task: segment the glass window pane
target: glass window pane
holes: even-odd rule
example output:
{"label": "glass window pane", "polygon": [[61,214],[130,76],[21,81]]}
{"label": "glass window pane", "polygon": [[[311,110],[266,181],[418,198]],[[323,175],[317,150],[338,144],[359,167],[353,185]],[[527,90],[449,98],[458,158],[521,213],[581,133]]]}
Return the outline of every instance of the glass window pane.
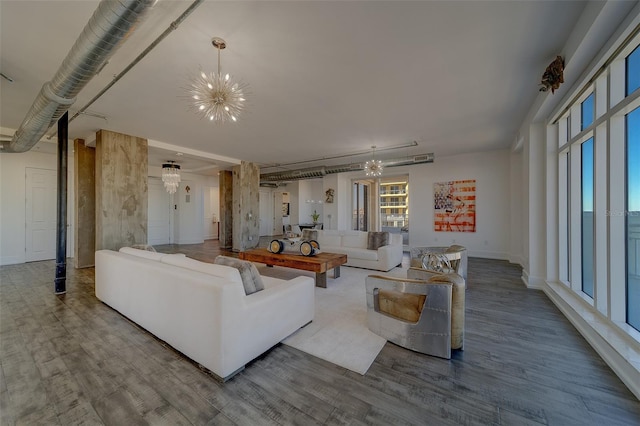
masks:
{"label": "glass window pane", "polygon": [[380,180],[380,206],[381,230],[393,233],[401,233],[403,237],[403,244],[408,245],[408,224],[409,216],[408,211],[409,205],[408,182],[408,175],[404,176],[388,178]]}
{"label": "glass window pane", "polygon": [[593,137],[581,144],[582,161],[581,197],[582,223],[582,291],[593,298],[593,292],[594,284],[593,280],[594,274],[593,262],[594,252],[594,214],[593,205],[594,183],[593,170],[594,172],[594,150]]}
{"label": "glass window pane", "polygon": [[626,96],[632,93],[640,87],[640,45],[626,58]]}
{"label": "glass window pane", "polygon": [[566,228],[567,254],[566,259],[567,257],[567,281],[571,283],[571,269],[570,258],[571,254],[570,243],[571,239],[570,228],[569,224],[571,223],[571,204],[570,200],[571,188],[570,182],[571,184],[571,169],[570,165],[571,161],[570,154],[570,150],[566,154],[566,168],[567,172],[566,191],[567,196],[565,201],[566,205],[566,216],[567,224]]}
{"label": "glass window pane", "polygon": [[627,154],[626,175],[627,185],[626,189],[627,201],[626,229],[627,237],[627,323],[640,331],[640,107],[626,115],[626,132]]}
{"label": "glass window pane", "polygon": [[581,130],[583,130],[590,126],[593,122],[594,118],[594,94],[592,93],[583,101],[581,105]]}

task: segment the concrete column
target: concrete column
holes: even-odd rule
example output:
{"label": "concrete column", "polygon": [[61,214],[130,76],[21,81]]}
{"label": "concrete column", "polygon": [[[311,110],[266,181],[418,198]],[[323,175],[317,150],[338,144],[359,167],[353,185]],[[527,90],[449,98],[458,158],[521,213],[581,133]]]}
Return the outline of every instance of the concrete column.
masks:
{"label": "concrete column", "polygon": [[233,242],[232,246],[234,251],[243,251],[257,246],[259,238],[259,167],[254,163],[242,161],[240,165],[233,167]]}
{"label": "concrete column", "polygon": [[231,171],[221,171],[219,175],[219,202],[220,210],[219,237],[220,247],[223,248],[231,249],[233,240],[232,236],[233,222],[233,175]]}
{"label": "concrete column", "polygon": [[147,243],[148,203],[148,144],[146,139],[122,134],[105,130],[99,130],[96,136],[96,250],[103,249],[117,250],[124,246]]}
{"label": "concrete column", "polygon": [[84,268],[94,266],[95,238],[95,206],[96,202],[95,169],[95,149],[91,147],[86,147],[84,139],[74,139],[74,183],[75,187],[74,214],[75,222],[74,226],[75,232],[74,257],[75,263],[75,268]]}

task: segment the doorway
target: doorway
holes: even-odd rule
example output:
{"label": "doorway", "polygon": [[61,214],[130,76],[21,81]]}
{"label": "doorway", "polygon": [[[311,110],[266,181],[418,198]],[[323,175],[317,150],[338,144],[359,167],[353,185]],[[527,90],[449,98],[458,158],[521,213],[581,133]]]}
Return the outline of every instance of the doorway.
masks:
{"label": "doorway", "polygon": [[161,180],[153,177],[148,177],[148,233],[147,244],[154,245],[168,244],[172,243],[172,209],[171,196],[165,189]]}
{"label": "doorway", "polygon": [[26,247],[25,258],[26,262],[54,259],[56,255],[57,205],[57,174],[56,170],[34,168],[25,168],[25,231]]}
{"label": "doorway", "polygon": [[368,231],[375,228],[376,209],[372,207],[374,188],[375,182],[370,180],[354,180],[352,188],[352,230]]}

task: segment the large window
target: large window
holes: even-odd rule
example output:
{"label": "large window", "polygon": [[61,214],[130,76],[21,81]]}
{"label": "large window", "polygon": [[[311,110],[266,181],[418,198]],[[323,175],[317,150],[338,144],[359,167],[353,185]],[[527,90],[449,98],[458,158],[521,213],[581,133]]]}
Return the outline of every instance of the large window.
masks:
{"label": "large window", "polygon": [[626,282],[627,286],[627,323],[640,331],[640,108],[637,108],[626,116],[626,140],[627,144],[626,155],[627,160],[626,169],[626,206],[627,266]]}
{"label": "large window", "polygon": [[380,187],[380,200],[379,207],[382,231],[386,231],[394,233],[401,233],[403,237],[403,243],[408,246],[409,234],[408,236],[409,213],[408,176],[382,178],[379,183]]}
{"label": "large window", "polygon": [[369,231],[369,205],[370,201],[369,196],[371,183],[367,181],[357,181],[353,183],[352,206],[353,206],[352,221],[352,229],[354,230]]}
{"label": "large window", "polygon": [[626,58],[626,94],[627,96],[632,93],[640,87],[640,46],[635,48],[633,52]]}
{"label": "large window", "polygon": [[592,93],[581,103],[581,130],[583,130],[590,126],[593,122],[594,118],[594,94]]}
{"label": "large window", "polygon": [[558,231],[558,277],[573,294],[590,303],[593,308],[636,339],[640,330],[640,35],[636,35],[628,45],[620,46],[616,57],[607,58],[608,68],[594,70],[587,86],[578,89],[578,97],[555,117],[551,117],[557,131],[558,161],[557,215]]}
{"label": "large window", "polygon": [[581,188],[582,234],[582,291],[593,298],[594,280],[594,268],[593,264],[594,252],[594,211],[593,207],[594,183],[594,150],[593,137],[582,143],[581,151],[582,165]]}

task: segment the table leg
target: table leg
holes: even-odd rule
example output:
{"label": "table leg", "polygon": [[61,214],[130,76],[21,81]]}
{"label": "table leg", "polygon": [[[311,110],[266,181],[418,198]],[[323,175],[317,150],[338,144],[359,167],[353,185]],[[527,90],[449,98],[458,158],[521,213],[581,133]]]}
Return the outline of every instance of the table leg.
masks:
{"label": "table leg", "polygon": [[316,285],[317,287],[326,288],[327,286],[327,276],[326,272],[316,272]]}
{"label": "table leg", "polygon": [[334,266],[334,279],[340,277],[340,266],[336,266],[335,268]]}

